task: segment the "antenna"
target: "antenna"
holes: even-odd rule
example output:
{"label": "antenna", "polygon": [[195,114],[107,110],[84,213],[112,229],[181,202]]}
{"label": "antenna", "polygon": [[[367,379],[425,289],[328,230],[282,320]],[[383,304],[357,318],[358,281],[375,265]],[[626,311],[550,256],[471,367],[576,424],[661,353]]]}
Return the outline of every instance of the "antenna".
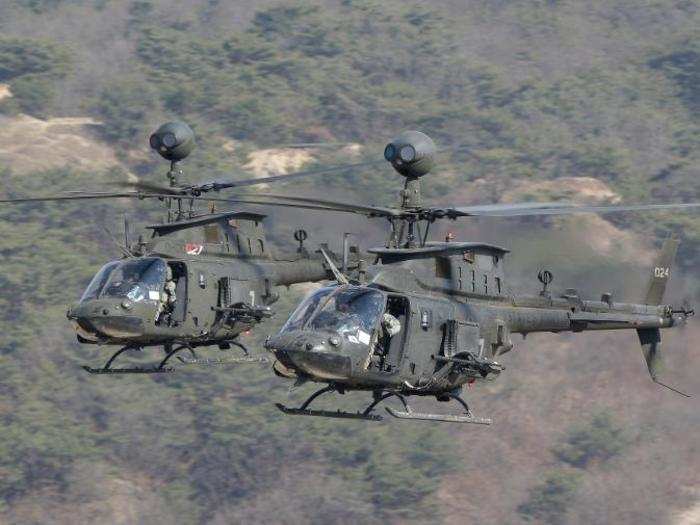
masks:
{"label": "antenna", "polygon": [[346,285],[350,283],[347,278],[343,273],[339,271],[325,250],[323,245],[321,246],[319,251],[320,251],[334,276],[337,282],[342,285]]}
{"label": "antenna", "polygon": [[553,275],[551,271],[547,270],[541,270],[538,274],[538,280],[542,283],[543,287],[540,292],[540,296],[545,297],[550,297],[550,293],[547,288],[549,284],[553,281]]}
{"label": "antenna", "polygon": [[124,244],[126,248],[130,251],[130,225],[128,217],[127,213],[126,215],[125,213],[123,218],[124,226]]}

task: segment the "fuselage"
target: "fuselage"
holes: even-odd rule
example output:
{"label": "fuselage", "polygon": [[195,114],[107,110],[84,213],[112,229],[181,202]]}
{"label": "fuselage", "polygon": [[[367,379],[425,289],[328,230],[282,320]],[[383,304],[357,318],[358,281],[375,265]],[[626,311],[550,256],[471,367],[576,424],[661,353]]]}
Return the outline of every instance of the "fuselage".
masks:
{"label": "fuselage", "polygon": [[[307,258],[280,260],[253,258],[198,257],[176,258],[165,256],[150,255],[146,257],[124,259],[108,263],[95,277],[79,302],[69,310],[68,317],[73,320],[80,342],[113,345],[149,346],[172,342],[189,343],[195,346],[218,344],[233,339],[265,318],[266,307],[275,302],[278,297],[274,290],[275,286],[325,279],[327,272],[320,260]],[[166,271],[172,278],[166,281]],[[172,291],[166,289],[169,280]]]}

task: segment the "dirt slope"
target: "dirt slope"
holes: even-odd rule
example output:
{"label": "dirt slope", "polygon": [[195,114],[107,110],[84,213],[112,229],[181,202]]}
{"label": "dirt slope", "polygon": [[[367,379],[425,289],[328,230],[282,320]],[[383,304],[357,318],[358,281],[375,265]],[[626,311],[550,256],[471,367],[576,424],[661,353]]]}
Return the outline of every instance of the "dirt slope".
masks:
{"label": "dirt slope", "polygon": [[90,128],[101,124],[93,119],[79,117],[39,119],[27,115],[9,116],[0,115],[0,164],[9,167],[13,172],[21,174],[67,166],[84,170],[104,169],[119,164],[114,151],[109,147],[96,139]]}
{"label": "dirt slope", "polygon": [[263,149],[254,151],[249,154],[249,162],[242,167],[251,172],[256,177],[264,177],[284,174],[298,170],[307,164],[313,161],[314,157],[310,151],[306,149],[294,148],[275,148],[271,149]]}

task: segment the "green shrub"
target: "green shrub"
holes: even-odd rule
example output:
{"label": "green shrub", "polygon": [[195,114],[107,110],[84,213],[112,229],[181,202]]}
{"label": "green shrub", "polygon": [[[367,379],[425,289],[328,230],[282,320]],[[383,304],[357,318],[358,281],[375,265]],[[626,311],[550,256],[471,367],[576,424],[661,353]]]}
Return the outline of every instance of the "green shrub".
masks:
{"label": "green shrub", "polygon": [[71,62],[70,55],[66,49],[54,43],[30,39],[0,38],[0,82],[6,82],[23,75],[32,74],[41,74],[56,78],[62,77],[68,72]]}
{"label": "green shrub", "polygon": [[568,434],[563,444],[555,447],[554,452],[559,459],[575,467],[584,468],[594,460],[606,461],[621,453],[631,441],[623,427],[619,425],[609,413],[603,411],[593,416],[590,421],[574,427]]}
{"label": "green shrub", "polygon": [[13,97],[2,104],[5,112],[19,111],[41,117],[46,117],[50,112],[52,103],[56,92],[55,85],[56,80],[63,78],[69,71],[71,64],[71,58],[69,52],[64,48],[53,43],[29,39],[0,38],[0,82],[9,82]]}
{"label": "green shrub", "polygon": [[672,52],[652,59],[648,64],[652,67],[661,70],[678,84],[681,98],[693,112],[700,112],[700,32],[694,36],[681,41]]}
{"label": "green shrub", "polygon": [[38,117],[45,118],[49,116],[51,103],[55,96],[56,92],[54,82],[45,76],[32,74],[21,76],[12,83],[11,88],[13,96],[7,103],[14,103],[21,112],[31,114]]}
{"label": "green shrub", "polygon": [[146,128],[151,122],[150,116],[158,111],[159,103],[156,94],[148,83],[137,79],[127,79],[114,82],[114,84],[103,90],[98,99],[93,103],[92,108],[103,122],[102,134],[105,139],[112,141],[130,141],[140,135],[146,135]]}
{"label": "green shrub", "polygon": [[577,472],[569,470],[555,470],[548,473],[544,481],[531,490],[528,500],[518,507],[518,512],[528,521],[533,520],[553,525],[565,524],[567,511],[574,499],[581,480],[581,475]]}

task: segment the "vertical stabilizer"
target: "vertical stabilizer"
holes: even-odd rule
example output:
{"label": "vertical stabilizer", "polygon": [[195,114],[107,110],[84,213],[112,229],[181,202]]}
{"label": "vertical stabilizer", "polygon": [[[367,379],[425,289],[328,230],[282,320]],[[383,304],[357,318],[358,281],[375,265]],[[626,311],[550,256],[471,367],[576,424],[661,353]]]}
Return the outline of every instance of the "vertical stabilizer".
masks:
{"label": "vertical stabilizer", "polygon": [[671,271],[679,244],[679,239],[672,237],[668,237],[664,242],[659,256],[653,268],[644,303],[648,305],[658,305],[662,303],[665,290],[670,277]]}

